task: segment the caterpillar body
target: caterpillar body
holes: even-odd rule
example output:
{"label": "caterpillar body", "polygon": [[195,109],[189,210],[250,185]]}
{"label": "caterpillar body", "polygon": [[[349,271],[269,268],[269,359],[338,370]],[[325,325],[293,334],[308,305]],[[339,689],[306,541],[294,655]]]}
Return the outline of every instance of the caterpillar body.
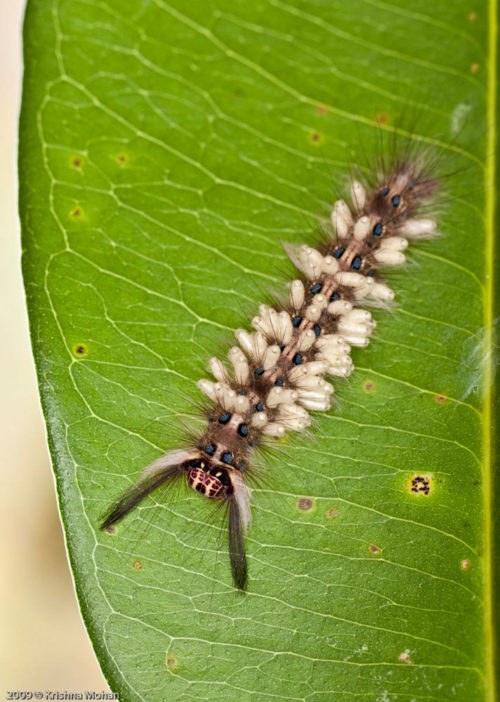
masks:
{"label": "caterpillar body", "polygon": [[333,387],[324,376],[347,377],[353,370],[350,348],[367,346],[376,324],[366,306],[389,306],[395,295],[380,276],[379,268],[404,264],[408,241],[432,236],[436,228],[435,220],[418,216],[418,211],[437,191],[439,182],[429,168],[417,159],[401,159],[389,170],[382,169],[373,188],[352,178],[350,184],[350,206],[343,200],[336,201],[331,216],[333,231],[328,240],[316,247],[285,244],[285,251],[302,275],[291,283],[289,304],[261,305],[252,322],[253,334],[239,328],[235,334],[238,344],[228,351],[229,366],[212,357],[208,364],[215,381],[199,380],[198,387],[211,401],[206,431],[191,447],[168,452],[144,469],[140,479],[112,506],[103,519],[101,528],[107,529],[120,520],[157,488],[175,479],[183,478],[192,489],[210,499],[226,502],[228,509],[228,545],[233,582],[238,589],[245,590],[247,580],[247,566],[244,539],[251,520],[250,503],[251,493],[245,481],[251,472],[251,454],[265,437],[282,438],[287,431],[302,431],[312,422],[309,413],[330,409]]}

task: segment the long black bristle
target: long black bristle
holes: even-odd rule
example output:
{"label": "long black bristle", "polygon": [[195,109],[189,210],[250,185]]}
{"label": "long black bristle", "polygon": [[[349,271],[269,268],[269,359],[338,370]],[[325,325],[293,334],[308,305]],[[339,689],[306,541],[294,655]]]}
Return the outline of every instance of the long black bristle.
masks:
{"label": "long black bristle", "polygon": [[104,516],[100,528],[105,530],[120,520],[130,512],[145,498],[162,485],[173,478],[182,474],[178,466],[174,465],[158,471],[147,476],[141,479],[128,489]]}
{"label": "long black bristle", "polygon": [[234,585],[241,590],[245,590],[247,578],[247,563],[245,551],[240,509],[237,503],[234,499],[229,499],[229,552],[231,568]]}

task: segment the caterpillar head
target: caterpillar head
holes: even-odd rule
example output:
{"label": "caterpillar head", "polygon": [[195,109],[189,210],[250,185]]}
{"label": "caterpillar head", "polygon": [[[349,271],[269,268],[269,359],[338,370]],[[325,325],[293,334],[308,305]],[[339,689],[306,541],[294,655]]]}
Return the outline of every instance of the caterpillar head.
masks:
{"label": "caterpillar head", "polygon": [[250,492],[238,470],[224,465],[216,459],[209,457],[197,449],[171,451],[157,459],[144,470],[140,479],[125,492],[102,518],[101,528],[106,530],[133,510],[141,501],[163,485],[184,477],[191,488],[208,498],[225,500],[228,508],[228,531],[229,553],[234,585],[241,590],[245,589],[247,574],[247,567],[244,543],[244,537],[251,518],[250,509]]}
{"label": "caterpillar head", "polygon": [[229,474],[229,470],[225,468],[219,463],[209,458],[202,457],[187,461],[183,467],[187,473],[187,480],[189,487],[210,499],[227,498],[233,494],[233,484]]}
{"label": "caterpillar head", "polygon": [[215,459],[202,455],[196,458],[185,461],[181,467],[182,472],[187,473],[187,482],[191,488],[210,499],[224,499],[228,506],[228,528],[229,552],[233,581],[237,588],[245,590],[247,575],[247,565],[245,552],[244,539],[251,517],[250,508],[250,491],[245,484],[239,471],[233,468],[227,468]]}

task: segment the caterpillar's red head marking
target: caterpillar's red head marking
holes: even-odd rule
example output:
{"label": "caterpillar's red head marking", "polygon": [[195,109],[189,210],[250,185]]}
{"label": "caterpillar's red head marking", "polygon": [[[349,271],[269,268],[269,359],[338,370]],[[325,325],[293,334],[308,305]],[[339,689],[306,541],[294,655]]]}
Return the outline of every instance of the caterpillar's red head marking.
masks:
{"label": "caterpillar's red head marking", "polygon": [[228,472],[228,470],[218,465],[214,465],[205,459],[200,459],[189,462],[189,469],[187,479],[189,487],[208,498],[213,499],[228,497],[233,492],[232,485]]}

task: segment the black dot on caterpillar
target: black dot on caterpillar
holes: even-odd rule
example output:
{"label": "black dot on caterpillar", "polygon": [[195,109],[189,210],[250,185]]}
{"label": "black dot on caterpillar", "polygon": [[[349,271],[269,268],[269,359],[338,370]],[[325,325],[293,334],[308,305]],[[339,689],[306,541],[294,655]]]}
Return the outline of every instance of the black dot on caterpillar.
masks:
{"label": "black dot on caterpillar", "polygon": [[[352,176],[348,201],[338,200],[333,207],[329,236],[316,246],[285,244],[285,250],[300,274],[291,282],[288,301],[282,304],[262,305],[252,321],[253,334],[240,327],[235,333],[238,344],[229,349],[227,365],[217,358],[210,358],[209,367],[215,382],[205,379],[198,381],[198,388],[211,402],[206,429],[188,448],[170,451],[145,468],[139,480],[119,498],[103,518],[101,528],[107,531],[154,491],[172,481],[183,480],[203,497],[222,503],[227,507],[229,555],[233,581],[237,589],[244,590],[247,582],[247,563],[244,541],[251,520],[249,479],[252,475],[252,453],[267,438],[280,439],[288,432],[301,432],[311,424],[311,412],[329,411],[334,387],[324,376],[347,378],[353,370],[351,347],[367,347],[376,324],[366,306],[389,307],[394,297],[392,289],[384,282],[380,269],[404,264],[407,244],[435,235],[436,222],[421,212],[439,189],[439,182],[424,154],[395,158],[390,166],[381,166],[370,184]],[[429,495],[432,481],[426,476],[413,475],[407,488],[412,494]],[[296,506],[306,512],[312,505],[310,498],[302,498]],[[337,518],[337,510],[331,507],[326,514],[328,519]],[[374,383],[365,386],[366,393],[374,390]],[[371,552],[375,554],[381,550],[372,544]]]}

